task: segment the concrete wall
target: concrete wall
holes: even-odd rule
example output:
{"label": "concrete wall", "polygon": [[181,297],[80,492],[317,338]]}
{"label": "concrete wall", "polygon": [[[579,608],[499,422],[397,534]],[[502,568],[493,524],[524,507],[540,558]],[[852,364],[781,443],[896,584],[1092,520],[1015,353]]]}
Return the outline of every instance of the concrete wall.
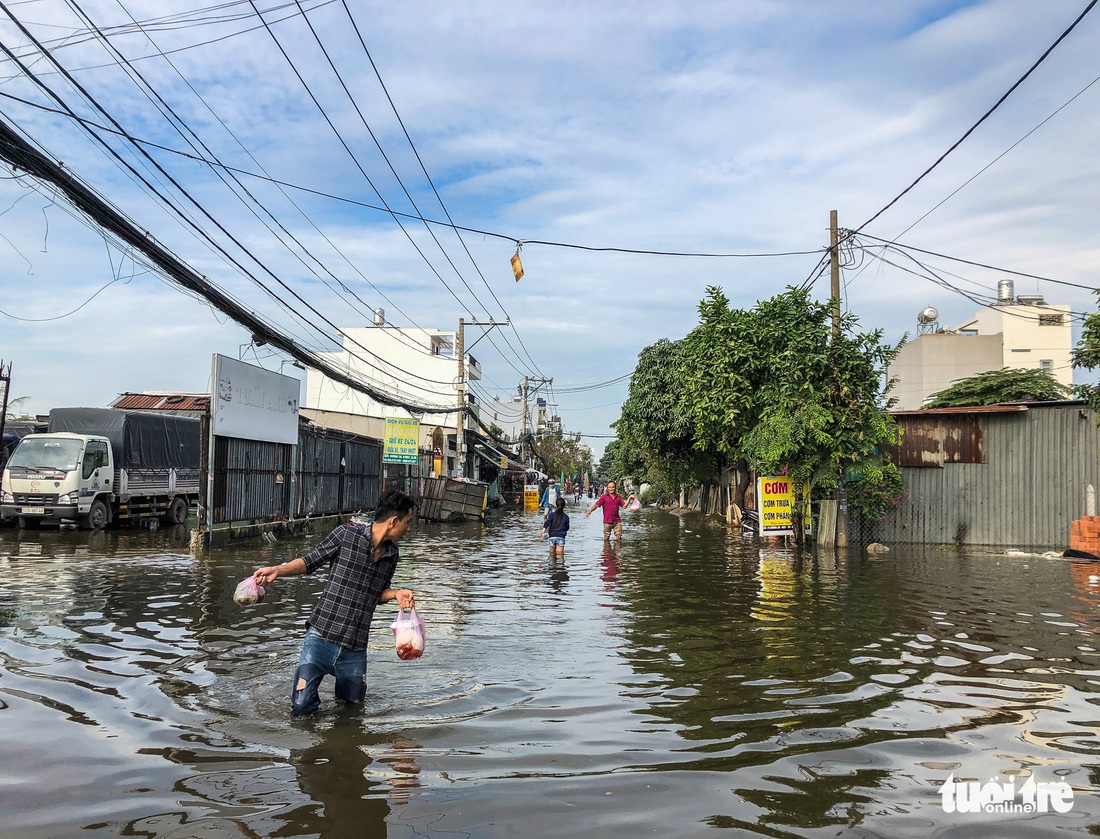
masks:
{"label": "concrete wall", "polygon": [[951,386],[952,382],[991,370],[999,370],[1002,366],[1002,341],[1000,335],[971,335],[948,333],[919,335],[903,347],[887,372],[887,378],[895,378],[899,380],[889,395],[897,399],[896,410],[919,410],[928,396]]}

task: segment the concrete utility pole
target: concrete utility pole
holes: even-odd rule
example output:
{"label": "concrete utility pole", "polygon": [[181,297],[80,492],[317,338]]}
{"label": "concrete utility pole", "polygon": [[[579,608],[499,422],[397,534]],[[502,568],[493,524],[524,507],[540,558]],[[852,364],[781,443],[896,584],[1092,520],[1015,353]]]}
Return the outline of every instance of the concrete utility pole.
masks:
{"label": "concrete utility pole", "polygon": [[455,473],[458,478],[464,477],[465,457],[465,440],[464,436],[465,414],[465,402],[464,329],[464,318],[459,318],[456,344],[458,368],[457,395],[458,401],[456,419],[456,468]]}
{"label": "concrete utility pole", "polygon": [[[525,375],[523,385],[523,408],[521,442],[521,457],[526,467],[529,463],[526,455],[530,452],[526,441],[527,435],[527,416],[529,396],[534,394],[544,385],[553,384],[553,378],[539,378],[533,379]],[[533,383],[534,387],[530,387]]]}
{"label": "concrete utility pole", "polygon": [[[456,466],[455,473],[458,478],[464,477],[466,460],[465,430],[466,384],[465,356],[468,351],[464,343],[464,331],[465,321],[460,316],[456,340],[456,350],[458,366],[458,377],[456,386],[457,394],[456,441]],[[508,324],[511,320],[506,320],[502,322],[491,321],[485,322],[471,321],[470,326],[485,326],[489,327],[481,337],[487,335],[492,328]],[[468,349],[472,349],[481,338],[479,337]]]}
{"label": "concrete utility pole", "polygon": [[[836,210],[830,210],[830,265],[832,308],[832,337],[835,342],[840,336],[840,275],[838,214]],[[838,487],[836,503],[837,507],[835,522],[835,545],[840,548],[846,547],[848,542],[847,533],[847,506],[845,488],[842,479]]]}
{"label": "concrete utility pole", "polygon": [[834,339],[840,335],[840,276],[838,238],[838,214],[836,210],[830,210],[830,269],[831,283],[830,292],[832,299],[832,332]]}
{"label": "concrete utility pole", "polygon": [[528,398],[529,380],[526,375],[523,380],[522,391],[522,415],[520,445],[520,459],[524,466],[527,466],[526,451],[527,447],[526,443],[527,427],[527,406]]}

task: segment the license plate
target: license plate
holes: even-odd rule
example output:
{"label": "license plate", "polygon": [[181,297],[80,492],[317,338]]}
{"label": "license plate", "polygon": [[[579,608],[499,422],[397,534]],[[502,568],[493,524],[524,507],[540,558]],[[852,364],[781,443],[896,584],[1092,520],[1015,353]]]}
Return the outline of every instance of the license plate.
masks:
{"label": "license plate", "polygon": [[45,508],[41,506],[25,506],[21,508],[21,513],[28,515],[45,515]]}

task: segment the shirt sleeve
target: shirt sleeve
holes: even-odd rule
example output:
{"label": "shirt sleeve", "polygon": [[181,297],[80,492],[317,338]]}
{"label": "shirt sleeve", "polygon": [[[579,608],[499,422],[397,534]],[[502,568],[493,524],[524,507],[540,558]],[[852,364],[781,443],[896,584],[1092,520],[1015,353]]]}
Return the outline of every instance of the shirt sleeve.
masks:
{"label": "shirt sleeve", "polygon": [[314,548],[302,557],[306,565],[306,572],[311,573],[336,558],[339,554],[344,532],[345,525],[341,525],[336,528]]}

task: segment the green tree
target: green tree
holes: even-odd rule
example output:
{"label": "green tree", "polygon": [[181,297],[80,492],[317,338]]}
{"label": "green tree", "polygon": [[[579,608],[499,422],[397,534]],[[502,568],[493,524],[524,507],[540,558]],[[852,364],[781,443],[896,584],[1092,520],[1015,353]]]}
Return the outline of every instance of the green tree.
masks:
{"label": "green tree", "polygon": [[712,448],[698,446],[691,417],[683,410],[684,342],[662,339],[641,351],[631,382],[628,396],[622,407],[620,419],[614,424],[618,435],[616,442],[614,468],[618,476],[628,475],[638,483],[647,482],[653,485],[658,496],[665,499],[674,497],[682,486],[713,478],[721,462],[720,454]]}
{"label": "green tree", "polygon": [[547,474],[556,476],[564,474],[568,480],[591,471],[592,467],[590,450],[574,439],[566,436],[559,431],[537,439],[532,442],[532,450],[539,465]]}
{"label": "green tree", "polygon": [[[1092,371],[1100,368],[1100,314],[1092,313],[1086,316],[1083,326],[1082,336],[1074,350],[1072,357],[1072,361],[1074,368]],[[1084,384],[1073,387],[1075,394],[1086,401],[1093,410],[1098,412],[1097,421],[1100,425],[1100,385],[1094,384]],[[1098,297],[1100,297],[1100,290],[1097,290]]]}
{"label": "green tree", "polygon": [[753,469],[766,475],[784,472],[792,477],[797,494],[821,480],[832,485],[850,468],[878,455],[879,446],[897,442],[897,427],[886,411],[884,372],[899,348],[882,343],[882,330],[856,333],[857,320],[849,314],[841,317],[839,334],[832,336],[830,305],[811,300],[807,292],[794,288],[757,304],[753,310],[734,310],[720,289],[712,286],[699,306],[700,323],[684,340],[684,376],[682,406],[693,422],[696,449],[714,449],[732,458],[744,458]]}
{"label": "green tree", "polygon": [[1055,401],[1068,398],[1071,389],[1061,384],[1049,373],[1040,369],[1022,369],[1004,368],[1000,370],[989,371],[956,381],[949,387],[930,396],[922,407],[927,408],[969,407],[1012,402],[1037,401]]}
{"label": "green tree", "polygon": [[[629,472],[622,462],[621,453],[622,447],[619,439],[615,439],[608,444],[595,470],[595,477],[598,482],[605,482],[609,480],[617,480]],[[633,473],[631,477],[637,477]]]}

